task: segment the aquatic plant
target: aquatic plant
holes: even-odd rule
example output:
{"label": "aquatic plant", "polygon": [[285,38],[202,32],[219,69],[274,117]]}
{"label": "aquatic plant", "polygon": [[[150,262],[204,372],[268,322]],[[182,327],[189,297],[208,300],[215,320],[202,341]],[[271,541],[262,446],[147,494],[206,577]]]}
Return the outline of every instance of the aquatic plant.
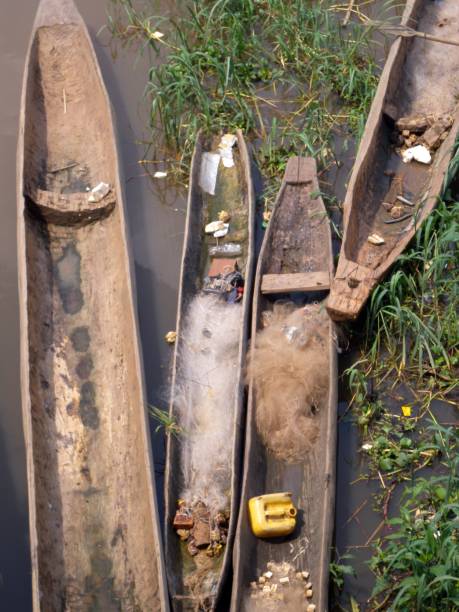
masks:
{"label": "aquatic plant", "polygon": [[430,428],[434,438],[433,448],[441,458],[443,471],[438,475],[414,480],[404,492],[398,516],[387,522],[393,531],[375,544],[375,553],[369,564],[377,578],[371,600],[371,610],[413,610],[426,612],[451,611],[459,609],[459,548],[458,543],[459,527],[459,433],[457,429],[443,427],[433,423]]}
{"label": "aquatic plant", "polygon": [[[109,28],[115,38],[126,44],[135,44],[161,54],[162,62],[151,66],[146,92],[150,104],[151,128],[156,138],[160,129],[165,149],[152,151],[154,156],[174,153],[175,169],[186,174],[197,132],[201,128],[208,131],[229,130],[240,127],[257,142],[257,158],[265,179],[276,185],[281,176],[287,159],[292,153],[314,155],[324,168],[336,164],[332,143],[338,132],[344,140],[360,135],[377,82],[377,68],[370,49],[371,30],[354,23],[342,28],[337,6],[327,0],[315,3],[304,0],[228,0],[191,2],[173,19],[151,16],[151,9],[134,7],[132,0],[115,0],[113,14],[109,21]],[[276,187],[271,186],[267,196],[273,196]]]}

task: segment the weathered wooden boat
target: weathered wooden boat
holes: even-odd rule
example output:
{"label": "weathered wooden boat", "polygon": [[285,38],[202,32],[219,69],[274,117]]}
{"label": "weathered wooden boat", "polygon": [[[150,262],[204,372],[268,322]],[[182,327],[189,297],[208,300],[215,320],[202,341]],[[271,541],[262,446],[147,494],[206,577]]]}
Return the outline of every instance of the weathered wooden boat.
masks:
{"label": "weathered wooden boat", "polygon": [[19,294],[21,330],[21,381],[24,431],[26,443],[34,610],[168,610],[158,515],[135,310],[133,302],[133,280],[129,262],[122,189],[119,176],[119,161],[109,100],[86,27],[71,0],[42,0],[35,20],[24,73],[17,162]]}
{"label": "weathered wooden boat", "polygon": [[210,610],[215,608],[222,592],[231,560],[230,552],[236,524],[239,501],[238,488],[242,455],[241,442],[244,417],[244,383],[243,368],[248,336],[253,270],[254,198],[249,155],[242,134],[239,130],[237,136],[225,135],[217,147],[218,139],[198,136],[192,162],[178,304],[177,334],[172,373],[170,419],[180,433],[169,436],[165,477],[165,531],[166,565],[173,608],[177,610]]}
{"label": "weathered wooden boat", "polygon": [[[398,37],[392,45],[370,112],[349,184],[344,204],[344,236],[335,278],[332,284],[327,308],[332,317],[338,320],[356,318],[376,284],[387,272],[435,206],[441,193],[445,175],[452,155],[459,127],[457,104],[459,84],[452,76],[459,68],[459,48],[419,38]],[[439,38],[456,40],[459,24],[458,5],[454,0],[435,2],[428,0],[407,0],[401,24]],[[414,161],[405,164],[402,160],[402,152],[413,145],[427,145],[432,155],[432,163],[428,165]]]}
{"label": "weathered wooden boat", "polygon": [[[263,243],[256,270],[252,318],[251,351],[249,358],[249,390],[241,507],[234,547],[234,570],[231,610],[262,610],[305,609],[313,603],[320,612],[327,610],[328,572],[334,512],[337,387],[337,366],[334,325],[327,314],[324,304],[333,274],[333,262],[329,221],[319,191],[314,159],[294,157],[289,160],[283,181]],[[248,501],[263,502],[262,496],[281,493],[284,503],[267,502],[262,509],[266,533],[294,517],[296,508],[296,525],[292,534],[272,538],[256,537],[252,529]],[[286,298],[294,301],[298,310],[293,311],[297,327],[292,327],[291,318],[277,319],[278,335],[270,338],[269,352],[259,353],[262,335],[273,326],[277,307],[284,307]],[[294,379],[306,388],[316,384],[315,378],[321,378],[320,390],[315,396],[314,405],[306,406],[296,393],[286,389]],[[293,352],[284,352],[298,342],[306,351],[300,370],[293,368]],[[275,414],[261,408],[261,400],[270,402]],[[272,372],[261,362],[254,368],[257,358],[271,363]],[[293,505],[286,509],[285,500],[291,493]],[[320,329],[322,334],[317,345],[315,335]],[[305,589],[313,591],[305,598]]]}

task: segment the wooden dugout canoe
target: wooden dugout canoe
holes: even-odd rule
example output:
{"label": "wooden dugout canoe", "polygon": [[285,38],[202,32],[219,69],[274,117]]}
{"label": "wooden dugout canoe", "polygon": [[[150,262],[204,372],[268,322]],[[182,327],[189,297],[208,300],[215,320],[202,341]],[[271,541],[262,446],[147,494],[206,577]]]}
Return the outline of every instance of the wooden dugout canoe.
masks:
{"label": "wooden dugout canoe", "polygon": [[[250,583],[272,567],[267,564],[288,562],[296,572],[309,571],[314,595],[312,600],[301,599],[296,608],[304,610],[311,601],[316,605],[316,610],[325,611],[327,607],[329,558],[333,531],[337,402],[337,366],[334,325],[325,312],[324,302],[333,272],[333,263],[330,228],[327,215],[322,199],[314,194],[318,189],[315,161],[311,158],[292,157],[289,162],[263,243],[257,266],[254,289],[251,344],[262,327],[262,318],[273,311],[279,298],[294,298],[297,305],[305,305],[313,311],[313,323],[321,317],[326,330],[323,350],[329,365],[327,390],[314,417],[319,428],[319,435],[309,452],[299,461],[285,460],[273,454],[260,435],[256,421],[257,405],[253,376],[249,381],[249,390],[241,506],[234,547],[234,572],[231,610],[235,611],[248,610],[283,610],[287,602],[280,600],[276,608],[274,600],[252,600]],[[291,492],[293,501],[298,510],[297,525],[292,534],[281,538],[265,539],[255,537],[250,526],[247,501],[256,496],[286,491]],[[281,386],[279,390],[279,416],[285,411]],[[282,585],[278,585],[277,595],[282,592]]]}
{"label": "wooden dugout canoe", "polygon": [[[201,186],[203,168],[210,150],[216,151],[215,144],[201,134],[198,138],[192,160],[178,302],[177,335],[172,372],[170,416],[183,431],[177,436],[169,436],[167,453],[165,479],[165,533],[166,565],[173,610],[214,610],[221,595],[231,560],[231,551],[239,505],[239,482],[242,454],[241,448],[244,422],[244,385],[243,366],[246,350],[249,324],[254,254],[254,199],[250,159],[242,133],[238,131],[234,155],[235,167],[225,168],[219,163],[218,176],[214,195],[205,192]],[[232,411],[227,440],[220,442],[230,448],[229,467],[226,474],[225,493],[228,499],[229,521],[227,528],[227,541],[218,555],[211,556],[200,576],[197,570],[202,569],[202,559],[212,547],[203,546],[195,557],[189,554],[188,547],[192,538],[181,542],[173,525],[178,501],[187,487],[198,489],[205,474],[194,471],[187,440],[196,434],[195,411],[203,397],[196,398],[196,389],[202,382],[187,374],[193,354],[187,351],[187,347],[197,355],[212,350],[212,343],[224,340],[212,331],[212,338],[208,329],[190,329],[191,304],[196,304],[203,296],[204,279],[209,275],[216,260],[208,255],[217,243],[221,246],[238,243],[243,253],[237,257],[245,282],[239,317],[232,332],[231,357],[224,375],[226,385],[232,386],[231,400],[226,399],[224,390],[216,393],[210,405],[217,437],[226,411]],[[231,213],[229,233],[222,239],[217,240],[204,234],[205,225],[215,219],[222,209]],[[202,441],[199,450],[211,466],[219,467],[206,442]],[[212,385],[215,363],[211,361],[203,366],[209,369],[209,376],[203,383]],[[218,486],[219,474],[217,468],[209,488]],[[199,337],[195,345],[190,340],[191,333]],[[215,330],[215,321],[208,320],[209,329]],[[193,484],[187,481],[187,476],[194,473]],[[223,308],[232,309],[234,304],[224,304]],[[222,310],[222,319],[227,317]]]}
{"label": "wooden dugout canoe", "polygon": [[[27,464],[34,610],[168,610],[148,426],[147,422],[136,316],[133,301],[133,281],[129,259],[118,154],[109,100],[86,27],[71,0],[42,0],[36,16],[26,62],[20,117],[17,166],[19,291],[21,335],[21,389]],[[109,192],[97,202],[90,202],[88,191],[102,181],[109,185]]]}
{"label": "wooden dugout canoe", "polygon": [[[399,38],[394,42],[389,53],[370,112],[350,180],[344,204],[344,236],[335,278],[332,284],[327,307],[331,316],[337,320],[356,318],[378,281],[382,279],[394,262],[407,246],[416,231],[434,208],[442,191],[445,176],[453,151],[459,127],[459,114],[456,106],[459,86],[453,75],[459,70],[459,47],[417,38]],[[432,165],[425,165],[414,161],[405,165],[391,140],[396,122],[402,117],[431,114],[437,117],[446,113],[450,114],[453,122],[446,139],[434,153]],[[434,3],[429,0],[407,0],[401,24],[443,39],[457,40],[459,33],[459,16],[455,0]],[[392,219],[383,204],[388,197],[394,197],[398,180],[399,194],[412,203],[412,207],[398,201],[403,220]],[[368,237],[375,233],[385,241],[380,245],[369,244]]]}

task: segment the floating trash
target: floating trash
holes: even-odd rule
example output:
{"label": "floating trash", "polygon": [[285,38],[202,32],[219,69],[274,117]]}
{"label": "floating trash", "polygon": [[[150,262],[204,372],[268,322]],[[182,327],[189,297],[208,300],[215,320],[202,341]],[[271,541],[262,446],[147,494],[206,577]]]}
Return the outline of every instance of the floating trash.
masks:
{"label": "floating trash", "polygon": [[167,172],[163,171],[156,171],[153,176],[155,177],[153,178],[163,178],[167,177]]}
{"label": "floating trash", "polygon": [[168,331],[164,337],[165,341],[170,344],[174,344],[175,342],[177,337],[177,333],[174,331]]}
{"label": "floating trash", "polygon": [[410,417],[412,411],[411,406],[407,405],[403,405],[401,408],[403,416],[406,417]]}

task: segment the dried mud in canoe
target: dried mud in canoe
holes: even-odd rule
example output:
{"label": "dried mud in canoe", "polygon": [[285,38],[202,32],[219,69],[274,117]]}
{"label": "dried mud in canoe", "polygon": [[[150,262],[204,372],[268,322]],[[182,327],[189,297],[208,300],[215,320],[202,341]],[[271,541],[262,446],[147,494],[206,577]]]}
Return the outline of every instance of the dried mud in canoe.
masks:
{"label": "dried mud in canoe", "polygon": [[[337,393],[337,365],[334,326],[326,314],[323,302],[327,292],[323,290],[311,290],[310,279],[327,278],[322,288],[327,290],[333,270],[330,229],[327,214],[321,198],[311,194],[319,192],[314,159],[291,158],[262,247],[257,267],[252,318],[252,345],[257,334],[263,327],[262,321],[270,318],[277,305],[291,299],[297,308],[305,305],[313,326],[325,325],[323,355],[328,367],[327,384],[318,409],[313,417],[318,428],[318,437],[313,441],[304,438],[304,448],[310,449],[299,457],[291,456],[291,446],[286,439],[284,451],[274,453],[266,447],[271,444],[267,435],[263,441],[257,421],[257,397],[254,391],[254,380],[250,380],[241,506],[234,548],[234,570],[232,610],[264,610],[305,609],[311,600],[320,611],[327,609],[328,567],[333,529]],[[296,528],[291,535],[272,539],[256,538],[251,529],[248,512],[248,500],[255,496],[281,491],[290,492],[298,512]],[[291,583],[293,600],[289,600],[289,587],[284,587],[286,595],[283,599],[281,583],[266,598],[261,587],[253,589],[250,584],[272,568],[285,562],[291,566],[291,572],[308,572],[313,591],[313,600],[305,599],[303,578],[299,580],[299,593]],[[278,276],[277,293],[262,293],[261,288],[272,275]],[[289,293],[294,275],[300,279],[295,288],[303,293]],[[279,396],[279,419],[285,411],[284,397]],[[286,567],[280,577],[288,574]]]}
{"label": "dried mud in canoe", "polygon": [[[28,474],[34,609],[53,610],[154,610],[167,609],[159,551],[160,541],[142,381],[121,188],[118,173],[118,159],[109,103],[86,29],[72,2],[47,0],[40,5],[31,40],[24,79],[18,154],[18,252],[20,281],[22,398]],[[109,192],[97,202],[90,202],[88,191],[102,181],[109,185]]]}
{"label": "dried mud in canoe", "polygon": [[[344,205],[345,214],[344,221],[345,232],[337,270],[327,306],[332,316],[337,319],[355,319],[373,288],[403,251],[419,226],[433,209],[441,192],[444,178],[453,150],[459,127],[457,104],[459,86],[455,76],[459,68],[459,47],[414,38],[398,38],[393,44],[374,99],[351,177]],[[395,142],[397,135],[396,121],[406,117],[430,116],[432,120],[449,114],[454,124],[444,132],[441,147],[431,149],[433,161],[428,165],[414,161],[407,163],[402,162],[402,152],[407,145]],[[435,2],[428,0],[408,0],[401,23],[439,38],[455,39],[459,30],[459,8],[454,0]],[[400,218],[391,217],[388,207],[396,202]],[[373,245],[369,239],[373,234],[382,239]],[[405,200],[395,200],[398,194]],[[423,142],[420,135],[418,144]]]}

